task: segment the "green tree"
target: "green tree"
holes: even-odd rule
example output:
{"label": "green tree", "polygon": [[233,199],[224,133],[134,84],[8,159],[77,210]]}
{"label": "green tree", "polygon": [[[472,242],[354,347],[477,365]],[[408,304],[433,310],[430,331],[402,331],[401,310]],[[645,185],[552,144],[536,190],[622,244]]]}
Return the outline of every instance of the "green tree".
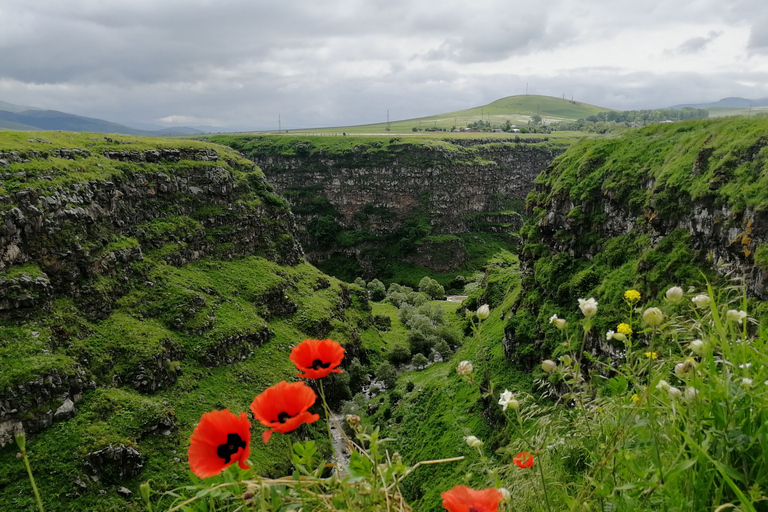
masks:
{"label": "green tree", "polygon": [[435,351],[442,357],[443,361],[447,361],[449,359],[453,352],[449,345],[444,339],[440,339],[434,346]]}
{"label": "green tree", "polygon": [[445,292],[444,287],[435,280],[426,276],[420,280],[419,285],[419,291],[426,294],[429,297],[434,300],[440,300],[445,298]]}
{"label": "green tree", "polygon": [[363,386],[369,382],[368,368],[360,362],[358,358],[354,357],[347,372],[349,376],[349,388],[354,393],[359,393],[362,389]]}
{"label": "green tree", "polygon": [[388,354],[388,360],[394,364],[401,364],[407,362],[411,357],[411,352],[408,346],[404,343],[400,342],[395,342],[392,346]]}
{"label": "green tree", "polygon": [[375,375],[377,380],[382,381],[386,387],[386,388],[391,389],[396,385],[397,379],[397,373],[396,369],[392,364],[385,360],[378,368]]}
{"label": "green tree", "polygon": [[420,369],[424,368],[428,363],[428,359],[423,354],[419,353],[418,353],[413,356],[411,363],[413,364],[415,368],[416,367]]}
{"label": "green tree", "polygon": [[384,285],[379,279],[374,279],[367,284],[367,288],[370,294],[370,299],[377,302],[383,300],[386,296],[386,289]]}

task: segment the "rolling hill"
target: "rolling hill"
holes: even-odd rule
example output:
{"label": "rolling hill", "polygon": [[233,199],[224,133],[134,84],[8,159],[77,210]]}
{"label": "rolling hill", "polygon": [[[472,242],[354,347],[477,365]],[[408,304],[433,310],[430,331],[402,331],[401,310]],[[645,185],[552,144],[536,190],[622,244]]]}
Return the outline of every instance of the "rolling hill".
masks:
{"label": "rolling hill", "polygon": [[414,128],[421,129],[435,128],[444,129],[460,128],[481,120],[490,122],[495,125],[502,125],[508,120],[513,124],[526,124],[531,117],[536,114],[540,115],[545,122],[580,119],[601,112],[611,110],[606,108],[556,97],[533,95],[519,95],[502,98],[486,105],[463,110],[425,117],[364,125],[313,129],[292,130],[288,132],[337,133],[343,132],[352,134],[367,133],[410,133]]}
{"label": "rolling hill", "polygon": [[75,115],[54,110],[47,110],[33,107],[18,105],[0,101],[0,129],[19,130],[57,130],[79,132],[114,133],[130,135],[156,136],[165,135],[185,135],[203,133],[199,130],[185,127],[176,127],[154,131],[137,129],[100,119]]}

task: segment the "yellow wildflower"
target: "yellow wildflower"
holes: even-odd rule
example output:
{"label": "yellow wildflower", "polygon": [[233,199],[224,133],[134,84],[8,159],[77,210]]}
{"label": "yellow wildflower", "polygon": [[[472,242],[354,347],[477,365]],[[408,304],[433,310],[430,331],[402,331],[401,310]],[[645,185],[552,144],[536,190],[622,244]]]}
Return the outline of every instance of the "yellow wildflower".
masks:
{"label": "yellow wildflower", "polygon": [[658,354],[655,352],[646,352],[645,355],[648,358],[655,360],[658,358]]}
{"label": "yellow wildflower", "polygon": [[617,331],[622,334],[626,335],[630,335],[634,332],[633,331],[630,325],[626,323],[620,323],[617,327]]}
{"label": "yellow wildflower", "polygon": [[639,300],[640,300],[641,296],[638,290],[631,289],[626,291],[625,290],[624,297],[628,302],[633,303]]}
{"label": "yellow wildflower", "polygon": [[639,395],[637,394],[633,394],[631,398],[633,403],[634,404],[636,405],[640,403],[641,401],[641,399]]}

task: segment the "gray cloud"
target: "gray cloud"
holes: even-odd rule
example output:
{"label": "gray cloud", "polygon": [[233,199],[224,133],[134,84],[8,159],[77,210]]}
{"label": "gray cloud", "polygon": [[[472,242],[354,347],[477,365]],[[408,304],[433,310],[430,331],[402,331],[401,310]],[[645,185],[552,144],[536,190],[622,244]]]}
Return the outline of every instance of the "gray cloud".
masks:
{"label": "gray cloud", "polygon": [[[0,100],[61,110],[125,123],[178,122],[197,119],[231,129],[274,129],[279,114],[284,127],[330,126],[383,121],[389,108],[393,120],[475,107],[508,95],[522,94],[528,81],[532,93],[565,96],[614,108],[643,108],[695,101],[713,101],[725,96],[768,97],[765,76],[732,68],[735,62],[749,62],[752,69],[765,69],[768,63],[768,7],[763,0],[670,0],[662,3],[655,0],[553,0],[539,3],[516,0],[484,0],[471,6],[460,0],[433,2],[353,0],[221,0],[113,0],[107,3],[84,0],[4,0],[0,5]],[[681,26],[698,30],[671,51],[658,50],[661,59],[692,58],[730,40],[727,32],[752,27],[748,48],[737,49],[727,61],[713,62],[699,73],[666,75],[654,69],[638,70],[634,57],[626,59],[626,67],[609,58],[612,47],[604,41],[630,40],[637,55],[667,29],[673,42]],[[727,71],[713,71],[717,64]]]}
{"label": "gray cloud", "polygon": [[768,54],[768,15],[757,20],[752,26],[748,43],[748,47],[751,52],[757,53]]}
{"label": "gray cloud", "polygon": [[697,37],[689,39],[684,42],[676,48],[670,51],[671,53],[686,54],[696,53],[704,49],[713,41],[721,35],[721,32],[714,31],[710,31],[706,37]]}

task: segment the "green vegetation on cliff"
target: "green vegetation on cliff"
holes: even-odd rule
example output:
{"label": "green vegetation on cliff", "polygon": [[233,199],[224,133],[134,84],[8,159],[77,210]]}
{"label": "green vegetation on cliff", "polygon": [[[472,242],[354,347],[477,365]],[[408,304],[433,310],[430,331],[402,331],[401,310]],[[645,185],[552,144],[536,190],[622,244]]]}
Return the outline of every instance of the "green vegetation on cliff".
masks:
{"label": "green vegetation on cliff", "polygon": [[[556,353],[560,333],[546,321],[552,314],[567,315],[577,298],[596,297],[604,314],[596,325],[601,332],[615,328],[623,309],[621,291],[636,287],[644,297],[657,298],[671,285],[702,288],[705,278],[719,283],[714,266],[721,266],[719,273],[735,277],[747,277],[747,287],[761,299],[765,299],[761,274],[751,275],[755,251],[759,253],[768,233],[765,212],[768,208],[768,152],[767,145],[768,120],[735,118],[653,125],[616,138],[585,140],[573,146],[536,179],[536,188],[528,197],[528,210],[533,214],[521,231],[525,244],[520,253],[525,266],[532,271],[523,280],[524,291],[507,329],[516,346],[515,357],[529,367],[541,357]],[[768,312],[762,305],[754,313],[760,318]]]}
{"label": "green vegetation on cliff", "polygon": [[[366,291],[331,278],[304,262],[287,202],[273,193],[260,170],[231,150],[195,141],[168,141],[127,137],[111,138],[93,134],[0,132],[0,369],[0,510],[35,510],[23,464],[17,458],[12,433],[20,421],[28,435],[27,445],[47,510],[144,510],[137,500],[139,484],[151,478],[156,489],[168,489],[187,482],[186,452],[190,435],[201,414],[212,409],[246,410],[256,394],[279,380],[295,378],[295,369],[284,355],[302,339],[330,337],[344,344],[351,358],[380,360],[387,346],[373,326]],[[283,474],[289,467],[290,440],[280,435],[252,455],[252,463],[264,474]],[[340,376],[325,387],[332,404],[350,397],[349,381]],[[301,436],[324,429],[322,423],[298,431]],[[121,485],[134,492],[131,498],[117,494]]]}

